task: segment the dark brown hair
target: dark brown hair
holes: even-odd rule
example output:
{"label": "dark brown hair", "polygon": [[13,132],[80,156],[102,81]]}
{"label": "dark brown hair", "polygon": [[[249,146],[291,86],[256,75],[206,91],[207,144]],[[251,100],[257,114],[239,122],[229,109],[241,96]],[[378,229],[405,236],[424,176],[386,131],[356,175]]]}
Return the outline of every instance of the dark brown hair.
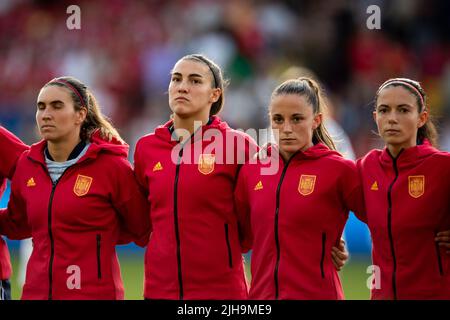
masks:
{"label": "dark brown hair", "polygon": [[224,88],[228,85],[228,81],[224,80],[222,70],[217,64],[207,57],[201,54],[192,54],[184,56],[179,61],[186,60],[190,60],[200,62],[208,66],[213,76],[213,80],[212,87],[221,89],[221,94],[219,98],[216,102],[212,104],[211,109],[209,114],[210,116],[215,115],[219,113],[223,107],[224,103]]}
{"label": "dark brown hair", "polygon": [[[378,98],[381,91],[387,88],[392,87],[396,87],[400,86],[415,96],[418,108],[418,112],[428,111],[429,113],[429,108],[427,102],[427,96],[424,90],[418,81],[413,80],[406,78],[393,78],[386,81],[381,85],[377,91],[375,98],[375,109],[376,107]],[[438,134],[430,114],[427,121],[423,126],[418,129],[417,136],[417,144],[422,144],[426,138],[431,144],[431,145],[436,147],[438,144]]]}

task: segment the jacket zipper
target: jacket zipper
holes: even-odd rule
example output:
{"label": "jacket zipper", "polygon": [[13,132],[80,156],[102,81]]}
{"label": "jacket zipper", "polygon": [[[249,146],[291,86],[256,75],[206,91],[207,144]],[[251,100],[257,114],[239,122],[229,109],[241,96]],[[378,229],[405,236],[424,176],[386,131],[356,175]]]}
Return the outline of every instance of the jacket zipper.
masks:
{"label": "jacket zipper", "polygon": [[278,274],[280,258],[280,247],[278,229],[279,212],[280,200],[280,196],[281,186],[285,175],[289,165],[292,159],[294,158],[295,154],[290,157],[290,158],[284,167],[277,187],[276,196],[276,201],[275,220],[274,229],[276,249],[277,252],[276,257],[276,262],[274,270],[275,293],[275,299],[278,300],[279,296],[279,283]]}
{"label": "jacket zipper", "polygon": [[[52,294],[53,274],[52,269],[53,271],[54,251],[54,240],[52,230],[52,210],[53,200],[57,185],[67,171],[67,170],[73,166],[66,168],[57,181],[55,182],[52,181],[52,189],[49,202],[48,211],[48,231],[50,242],[50,249],[51,251],[49,263],[49,287],[48,300],[52,300],[53,297]],[[51,180],[51,176],[49,175],[49,176]]]}
{"label": "jacket zipper", "polygon": [[53,299],[52,289],[53,281],[53,274],[52,269],[53,271],[54,251],[54,240],[52,230],[52,210],[53,200],[57,185],[67,171],[71,168],[77,164],[75,164],[66,168],[61,175],[57,181],[53,182],[53,181],[45,166],[41,163],[31,158],[28,158],[32,161],[42,166],[49,178],[52,183],[52,190],[50,196],[48,208],[48,232],[50,243],[50,255],[48,272],[49,282],[48,301]]}
{"label": "jacket zipper", "polygon": [[100,279],[102,278],[101,267],[101,234],[97,234],[96,236],[97,250],[97,263],[98,279]]}
{"label": "jacket zipper", "polygon": [[225,236],[226,242],[228,253],[229,267],[232,268],[233,268],[232,257],[231,247],[230,245],[228,231],[228,224],[224,224],[225,230]]}
{"label": "jacket zipper", "polygon": [[324,231],[322,234],[322,250],[320,266],[321,271],[321,275],[323,279],[325,278],[324,267],[325,252],[326,238],[326,234]]}
{"label": "jacket zipper", "polygon": [[439,271],[440,276],[442,276],[444,275],[443,270],[442,262],[440,253],[439,244],[436,242],[435,241],[435,246],[438,263]]}
{"label": "jacket zipper", "polygon": [[392,286],[393,290],[394,300],[397,300],[396,274],[397,266],[396,259],[392,229],[392,199],[391,195],[393,186],[398,178],[399,175],[397,165],[397,160],[400,155],[403,151],[403,148],[399,153],[396,158],[391,157],[393,160],[393,166],[395,173],[395,177],[389,187],[387,196],[388,204],[388,233],[390,244],[391,252],[393,260]]}
{"label": "jacket zipper", "polygon": [[52,284],[53,276],[52,272],[54,256],[54,242],[52,230],[51,228],[52,224],[52,206],[55,190],[59,180],[58,180],[52,184],[52,189],[49,202],[48,211],[48,231],[50,242],[50,248],[51,252],[50,253],[49,268],[48,272],[49,280],[49,285],[48,300],[52,300]]}
{"label": "jacket zipper", "polygon": [[183,283],[182,276],[181,261],[180,238],[179,232],[178,215],[178,205],[177,201],[178,189],[178,184],[179,172],[182,158],[183,154],[183,146],[179,153],[178,161],[176,167],[176,171],[174,187],[174,220],[175,232],[177,248],[177,263],[178,271],[179,293],[179,299],[182,300],[183,298]]}
{"label": "jacket zipper", "polygon": [[177,200],[178,196],[178,183],[179,173],[184,147],[188,141],[192,141],[193,138],[197,132],[197,131],[201,129],[201,125],[200,127],[196,129],[189,139],[185,142],[181,144],[181,148],[179,152],[178,160],[176,166],[176,171],[174,185],[174,223],[176,240],[177,248],[177,265],[178,271],[179,293],[179,300],[183,300],[184,293],[183,288],[183,283],[182,272],[180,240],[178,218],[178,204]]}
{"label": "jacket zipper", "polygon": [[48,273],[49,279],[49,283],[48,300],[52,300],[53,298],[52,288],[53,284],[53,274],[52,269],[53,271],[54,251],[54,240],[52,230],[52,207],[54,195],[58,184],[68,170],[73,167],[80,163],[76,163],[66,168],[60,176],[58,180],[54,183],[48,171],[46,166],[30,157],[28,157],[29,160],[41,166],[49,178],[52,183],[52,189],[49,201],[48,210],[48,231],[50,243],[50,255]]}

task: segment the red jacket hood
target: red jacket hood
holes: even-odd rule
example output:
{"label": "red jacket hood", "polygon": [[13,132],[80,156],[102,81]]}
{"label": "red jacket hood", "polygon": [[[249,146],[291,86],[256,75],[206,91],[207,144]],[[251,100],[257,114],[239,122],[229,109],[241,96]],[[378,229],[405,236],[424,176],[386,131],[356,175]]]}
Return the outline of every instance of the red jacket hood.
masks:
{"label": "red jacket hood", "polygon": [[[421,163],[426,159],[434,154],[441,152],[432,146],[428,140],[424,140],[423,144],[414,146],[403,150],[401,152],[397,157],[397,167],[400,169],[406,169],[414,167]],[[380,155],[379,155],[382,166],[392,167],[394,159],[386,147],[381,151],[379,149]]]}
{"label": "red jacket hood", "polygon": [[[90,139],[91,145],[84,156],[79,160],[83,160],[89,158],[96,158],[98,154],[103,152],[121,157],[128,158],[129,145],[121,142],[113,137],[111,141],[107,141],[102,138],[100,134],[100,130],[97,129],[92,135]],[[45,164],[44,151],[47,145],[47,141],[41,140],[31,146],[28,156],[29,157],[34,160]]]}
{"label": "red jacket hood", "polygon": [[[337,156],[342,157],[342,155],[336,151],[329,149],[325,144],[321,143],[318,143],[304,151],[298,151],[293,155],[294,159],[292,160],[309,159],[316,159],[327,156],[333,154]],[[267,155],[271,156],[273,151],[274,151],[278,152],[279,146],[274,144],[275,145],[270,145],[267,150]]]}
{"label": "red jacket hood", "polygon": [[[209,123],[202,126],[201,129],[204,132],[209,129],[216,129],[221,131],[225,131],[230,128],[227,123],[223,121],[217,116],[212,116],[210,119]],[[173,124],[173,119],[171,119],[163,125],[157,127],[154,132],[155,136],[165,141],[171,141],[171,134],[169,130],[169,129]],[[177,143],[177,141],[173,140],[173,143]],[[194,140],[197,138],[195,136]]]}

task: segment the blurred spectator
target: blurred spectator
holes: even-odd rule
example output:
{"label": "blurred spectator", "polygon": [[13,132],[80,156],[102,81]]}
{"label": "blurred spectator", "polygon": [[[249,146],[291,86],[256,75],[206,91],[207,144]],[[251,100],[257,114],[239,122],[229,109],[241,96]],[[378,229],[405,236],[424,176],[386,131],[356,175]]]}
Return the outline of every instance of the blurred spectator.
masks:
{"label": "blurred spectator", "polygon": [[[34,98],[39,88],[51,78],[62,75],[72,75],[81,79],[97,91],[100,104],[133,148],[137,137],[149,132],[168,117],[165,95],[168,87],[170,68],[179,57],[191,52],[203,52],[221,64],[230,83],[223,117],[235,127],[260,129],[267,125],[267,102],[281,71],[293,65],[301,65],[310,68],[326,86],[328,94],[332,99],[334,120],[347,132],[357,157],[364,155],[370,148],[381,146],[380,141],[373,133],[374,126],[368,110],[372,108],[373,92],[387,78],[398,76],[410,77],[421,81],[430,95],[431,109],[441,126],[443,147],[450,151],[450,53],[449,49],[450,29],[450,3],[444,0],[346,1],[279,0],[247,1],[180,0],[166,1],[159,0],[132,2],[121,0],[77,1],[81,11],[81,30],[68,30],[66,26],[68,1],[34,0],[3,0],[0,5],[0,121],[15,132],[28,143],[36,141],[34,126]],[[381,7],[381,30],[367,30],[367,7],[373,3]]]}

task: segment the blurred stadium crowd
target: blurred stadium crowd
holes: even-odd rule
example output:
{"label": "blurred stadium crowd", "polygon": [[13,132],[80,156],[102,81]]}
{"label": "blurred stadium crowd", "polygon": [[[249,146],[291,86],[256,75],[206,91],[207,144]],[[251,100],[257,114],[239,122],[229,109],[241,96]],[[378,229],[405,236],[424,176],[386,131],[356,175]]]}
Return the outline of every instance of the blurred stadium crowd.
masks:
{"label": "blurred stadium crowd", "polygon": [[[263,128],[267,126],[267,107],[271,93],[285,70],[292,66],[304,67],[313,71],[323,83],[331,101],[331,114],[349,135],[357,158],[373,148],[382,146],[373,131],[375,127],[371,115],[373,97],[378,86],[389,77],[404,76],[419,80],[427,91],[432,112],[439,123],[442,149],[450,150],[450,2],[445,0],[397,0],[393,1],[337,0],[330,1],[304,0],[222,0],[156,0],[142,1],[108,0],[89,1],[1,0],[0,5],[0,122],[28,143],[37,141],[34,122],[35,102],[39,89],[51,78],[62,75],[73,75],[92,87],[103,108],[132,147],[137,139],[168,119],[169,111],[166,94],[170,69],[180,57],[187,53],[202,52],[220,64],[231,81],[227,89],[223,117],[235,128]],[[81,8],[81,30],[68,30],[66,7],[75,3]],[[381,30],[369,30],[366,25],[368,6],[374,4],[381,8]]]}

